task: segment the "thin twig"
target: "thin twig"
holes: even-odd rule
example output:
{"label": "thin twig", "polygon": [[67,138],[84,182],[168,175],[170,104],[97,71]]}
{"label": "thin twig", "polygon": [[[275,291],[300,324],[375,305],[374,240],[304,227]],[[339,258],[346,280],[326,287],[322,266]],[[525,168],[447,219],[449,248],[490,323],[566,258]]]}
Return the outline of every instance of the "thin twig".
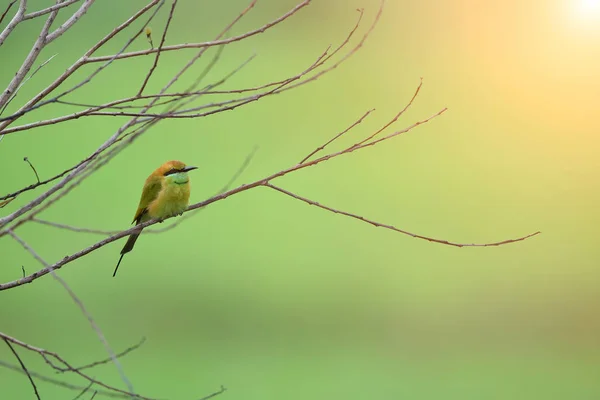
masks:
{"label": "thin twig", "polygon": [[59,9],[65,7],[80,1],[82,0],[67,0],[60,3],[56,4],[47,8],[34,12],[25,15],[23,19],[24,20],[32,19]]}
{"label": "thin twig", "polygon": [[[0,47],[4,43],[6,39],[12,32],[19,23],[23,21],[23,18],[25,14],[27,4],[27,0],[20,0],[19,7],[16,13],[11,20],[0,34]],[[3,19],[8,10],[7,9],[2,17]],[[12,6],[12,2],[8,7]]]}
{"label": "thin twig", "polygon": [[93,384],[91,381],[80,393],[73,398],[73,400],[77,400],[87,392],[93,385]]}
{"label": "thin twig", "polygon": [[[155,11],[148,20],[146,24],[154,17],[165,0],[152,0],[150,3],[143,7],[107,35],[93,46],[64,72],[49,85],[30,100],[18,110],[8,117],[0,118],[0,133],[9,125],[22,116],[45,105],[53,103],[57,99],[63,97],[67,94],[71,93],[87,83],[102,70],[112,63],[112,59],[108,61],[96,70],[80,83],[76,85],[52,99],[42,102],[40,101],[58,87],[69,77],[81,67],[85,64],[86,60],[97,50],[113,38],[113,37],[126,28],[151,9],[157,6]],[[137,34],[133,36],[117,54],[124,52],[127,48],[143,30],[143,28]]]}
{"label": "thin twig", "polygon": [[[57,15],[57,11],[55,10],[50,13],[43,26],[38,37],[34,43],[29,53],[6,88],[0,95],[0,108],[3,107],[23,81],[46,44],[45,39],[50,28]],[[0,33],[0,41],[2,41]]]}
{"label": "thin twig", "polygon": [[[106,230],[92,229],[53,222],[37,218],[38,217],[31,217],[30,221],[60,229],[81,233],[85,233],[98,234],[108,236],[122,232],[119,230]],[[258,147],[255,147],[246,157],[245,159],[238,169],[221,189],[213,195],[218,195],[228,190],[231,186],[241,175],[249,165],[256,152],[258,151]],[[197,212],[201,210],[200,208],[194,212],[188,213],[183,216],[164,228],[152,229],[144,230],[144,234],[154,234],[166,232],[174,228],[193,216]]]}
{"label": "thin twig", "polygon": [[228,389],[221,385],[220,389],[217,391],[211,394],[201,398],[198,400],[208,400],[217,396],[223,393]]}
{"label": "thin twig", "polygon": [[346,129],[339,133],[327,142],[314,150],[301,160],[298,164],[302,164],[312,157],[314,155],[325,148],[328,145],[361,123],[366,117],[372,113],[376,109],[371,109],[365,113],[357,120]]}
{"label": "thin twig", "polygon": [[177,3],[177,0],[173,0],[171,8],[169,13],[164,31],[162,35],[160,43],[152,66],[146,76],[136,96],[137,97],[141,96],[149,80],[157,66],[161,53],[161,51],[164,46],[165,41],[167,33],[169,29]]}
{"label": "thin twig", "polygon": [[[310,4],[310,0],[304,0],[282,16],[272,21],[257,29],[249,31],[243,34],[226,39],[212,41],[208,42],[190,43],[186,43],[168,46],[164,46],[160,51],[171,51],[184,49],[201,48],[224,45],[242,40],[259,34],[282,22],[306,6]],[[146,49],[127,53],[123,53],[116,56],[103,56],[91,57],[87,59],[86,63],[92,63],[106,61],[112,59],[122,59],[152,54],[158,52],[158,49]]]}
{"label": "thin twig", "polygon": [[49,44],[63,34],[70,28],[88,11],[89,7],[93,4],[95,0],[85,0],[79,9],[66,21],[52,32],[48,34],[45,38],[45,44]]}
{"label": "thin twig", "polygon": [[37,180],[37,183],[39,186],[40,182],[39,176],[35,168],[32,164],[28,158],[29,157],[24,157],[23,161],[27,162],[33,171],[35,175]]}
{"label": "thin twig", "polygon": [[396,122],[403,114],[412,104],[414,100],[417,96],[421,88],[424,80],[420,77],[420,82],[415,92],[410,100],[403,109],[402,109],[389,121],[385,124],[378,130],[363,140],[358,142],[353,146],[359,146],[371,140],[375,137],[380,133]]}
{"label": "thin twig", "polygon": [[60,283],[88,320],[92,328],[96,333],[101,342],[104,346],[119,374],[121,378],[128,388],[130,393],[134,393],[133,387],[130,381],[125,374],[123,369],[114,352],[108,343],[103,333],[95,321],[82,302],[66,282],[66,281],[56,274],[53,267],[49,264],[25,241],[11,230],[9,233],[13,238],[37,260],[44,266],[46,271],[49,271],[56,280]]}
{"label": "thin twig", "polygon": [[[120,358],[135,350],[139,348],[145,343],[146,339],[144,336],[138,343],[134,345],[115,355],[118,358]],[[108,363],[112,361],[111,357],[98,361],[93,362],[80,367],[76,367],[77,370],[89,369],[97,366]],[[62,369],[62,372],[66,372],[70,371],[70,369]]]}
{"label": "thin twig", "polygon": [[[75,168],[70,170],[59,183],[18,210],[7,216],[0,219],[0,226],[4,226],[32,209],[40,204],[55,193],[63,188],[84,171],[93,163],[97,156],[112,146],[119,138],[123,132],[133,125],[137,123],[137,118],[133,118],[116,132],[89,157]],[[78,68],[77,62],[73,67],[68,69],[67,74],[56,81],[24,106],[25,109],[36,103],[51,90],[59,84],[71,73]],[[271,27],[287,18],[301,8],[299,5],[283,16],[264,25],[261,29],[263,31]],[[110,35],[90,50],[87,54],[92,53],[111,37]],[[163,94],[170,85],[179,77],[178,73],[160,93]],[[243,103],[248,103],[257,99],[249,99]],[[19,112],[21,116],[24,112],[23,108]],[[10,124],[15,119],[4,122]],[[0,129],[7,125],[0,124]],[[0,236],[6,233],[4,230],[4,233],[0,232]],[[127,142],[131,144],[131,139],[136,139],[132,138]],[[138,11],[137,16],[142,15]],[[128,20],[129,23],[134,17]],[[118,32],[121,27],[115,30]],[[156,0],[151,4],[156,4]],[[152,105],[151,103],[145,110]],[[232,109],[231,106],[226,109]]]}
{"label": "thin twig", "polygon": [[[56,386],[65,388],[70,390],[74,390],[81,391],[86,389],[86,387],[78,385],[74,385],[67,382],[55,379],[41,374],[33,371],[29,371],[31,376],[39,381],[46,382]],[[113,392],[106,390],[100,390],[97,392],[101,395],[114,398],[122,398],[131,399],[130,395]],[[25,374],[21,367],[0,360],[0,366],[20,373]],[[93,382],[89,382],[88,385],[93,385]]]}
{"label": "thin twig", "polygon": [[121,231],[116,230],[106,230],[92,229],[77,227],[65,224],[53,222],[37,218],[38,217],[34,217],[30,219],[33,222],[61,229],[69,230],[74,232],[98,234],[108,236],[112,235]]}
{"label": "thin twig", "polygon": [[18,354],[9,341],[5,337],[4,340],[7,345],[10,349],[11,351],[17,359],[23,371],[24,371],[28,378],[34,390],[37,399],[40,400],[40,398],[37,387],[31,375]]}
{"label": "thin twig", "polygon": [[41,64],[22,82],[17,88],[13,94],[0,110],[0,115],[3,113],[8,106],[16,97],[21,88],[42,68],[50,62],[57,54],[55,54],[52,56],[47,60]]}
{"label": "thin twig", "polygon": [[376,227],[380,227],[388,229],[416,238],[432,242],[458,247],[485,247],[498,246],[525,240],[540,233],[539,231],[519,238],[490,243],[472,244],[457,243],[416,234],[397,228],[391,225],[380,223],[364,217],[354,214],[329,207],[281,188],[270,183],[266,183],[265,186],[291,197],[322,209],[338,214],[350,217],[372,225]]}
{"label": "thin twig", "polygon": [[[6,334],[0,331],[0,338],[10,341],[10,342],[28,350],[36,353],[40,355],[48,365],[54,369],[59,370],[60,368],[55,365],[50,359],[51,358],[57,361],[69,369],[74,373],[87,381],[102,387],[114,393],[112,394],[119,394],[126,395],[127,398],[133,398],[145,400],[154,400],[154,399],[126,391],[109,385],[103,382],[93,378],[74,368],[62,357],[59,354],[40,348],[31,345]],[[76,389],[81,391],[81,386]]]}
{"label": "thin twig", "polygon": [[[289,174],[321,163],[340,156],[349,154],[396,137],[432,120],[442,114],[447,109],[442,110],[423,120],[417,122],[401,130],[392,133],[377,140],[366,143],[359,146],[352,146],[338,152],[328,154],[319,158],[300,164],[295,165],[248,184],[243,185],[198,203],[189,206],[185,212],[189,212],[193,210],[205,207],[215,202],[220,201],[239,193],[258,187],[266,185],[275,179]],[[157,220],[150,220],[102,240],[53,264],[51,269],[58,269],[67,264],[92,252],[120,238],[139,232],[143,229],[160,221]],[[3,284],[0,284],[0,290],[5,290],[31,282],[48,273],[47,269],[43,269],[30,275],[25,278]],[[526,239],[539,233],[539,232],[522,238],[499,242],[498,245]]]}
{"label": "thin twig", "polygon": [[5,17],[12,7],[17,0],[12,0],[8,5],[7,7],[0,17],[0,24],[1,24]]}

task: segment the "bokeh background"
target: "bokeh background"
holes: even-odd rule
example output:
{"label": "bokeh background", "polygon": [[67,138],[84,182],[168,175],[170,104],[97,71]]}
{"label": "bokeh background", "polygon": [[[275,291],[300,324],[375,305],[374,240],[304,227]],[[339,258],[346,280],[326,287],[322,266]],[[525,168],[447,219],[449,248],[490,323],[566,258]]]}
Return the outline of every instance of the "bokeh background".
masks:
{"label": "bokeh background", "polygon": [[[200,167],[192,176],[192,202],[208,198],[230,178],[255,145],[259,151],[237,184],[251,181],[291,165],[373,107],[377,112],[333,148],[352,143],[387,122],[410,98],[422,76],[425,84],[414,105],[394,127],[402,128],[447,106],[449,111],[436,120],[390,142],[284,177],[277,184],[312,199],[417,233],[460,242],[498,241],[540,230],[543,234],[523,242],[495,248],[455,248],[421,241],[315,208],[266,189],[255,189],[210,206],[179,227],[161,235],[144,235],[123,263],[116,280],[111,275],[123,241],[114,242],[59,271],[84,302],[117,352],[146,337],[146,345],[120,361],[138,393],[159,398],[194,399],[226,385],[222,399],[594,399],[600,397],[600,320],[598,227],[600,194],[600,5],[595,1],[432,1],[388,1],[380,22],[363,48],[342,66],[316,82],[233,111],[197,120],[163,121],[41,217],[51,221],[99,229],[125,229],[133,216],[144,178],[165,160],[178,159]],[[330,44],[339,44],[357,19],[356,7],[366,8],[358,39],[375,17],[380,3],[373,0],[316,1],[281,26],[227,48],[209,79],[217,80],[255,52],[258,57],[225,85],[230,89],[257,85],[291,76],[306,68]],[[0,293],[0,330],[81,364],[105,357],[105,352],[84,316],[58,283],[48,275],[31,284]],[[0,193],[13,191],[32,182],[34,175],[22,158],[28,156],[44,179],[86,157],[125,120],[92,117],[7,136],[0,144]],[[39,60],[58,55],[27,84],[13,103],[15,108],[59,74],[97,40],[141,6],[143,1],[96,3],[78,25],[46,49]],[[209,41],[248,3],[244,0],[180,1],[167,42]],[[96,103],[137,91],[153,58],[119,61],[71,100]],[[17,231],[46,259],[53,262],[102,238],[29,224]],[[36,20],[23,23],[0,50],[0,82],[7,83],[30,47],[42,23]],[[1,281],[8,282],[41,267],[10,237],[0,239]],[[294,6],[294,0],[263,0],[231,33],[238,34],[268,22]],[[34,398],[26,376],[1,367],[2,399]],[[163,55],[150,87],[159,88],[195,50]],[[72,399],[76,392],[37,382],[43,399]],[[73,382],[81,381],[49,372],[40,359],[20,351],[30,369]],[[113,364],[97,368],[93,376],[123,388]],[[31,116],[23,122],[76,110],[56,105]],[[5,216],[40,192],[29,192],[0,211]],[[166,17],[167,6],[152,25],[156,44]],[[0,360],[16,364],[7,347],[1,345]],[[201,72],[214,48],[193,72]],[[52,2],[37,1],[29,7],[43,8]],[[99,54],[118,50],[120,41]],[[147,48],[142,38],[133,48]]]}

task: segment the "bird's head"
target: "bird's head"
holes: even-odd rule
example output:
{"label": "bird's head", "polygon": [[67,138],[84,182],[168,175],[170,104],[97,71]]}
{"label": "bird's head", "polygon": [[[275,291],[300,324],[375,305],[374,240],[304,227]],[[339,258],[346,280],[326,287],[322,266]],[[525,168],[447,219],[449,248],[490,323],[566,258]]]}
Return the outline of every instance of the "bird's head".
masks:
{"label": "bird's head", "polygon": [[186,166],[186,164],[180,161],[175,160],[173,161],[169,161],[165,163],[155,171],[155,174],[162,176],[170,183],[180,184],[184,184],[189,181],[188,172],[198,168],[193,166]]}

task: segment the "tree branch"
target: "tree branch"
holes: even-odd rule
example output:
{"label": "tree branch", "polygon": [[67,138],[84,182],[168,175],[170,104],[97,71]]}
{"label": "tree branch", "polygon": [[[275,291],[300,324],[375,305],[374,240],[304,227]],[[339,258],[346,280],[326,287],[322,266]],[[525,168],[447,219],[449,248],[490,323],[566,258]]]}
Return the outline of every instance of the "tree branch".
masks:
{"label": "tree branch", "polygon": [[69,29],[88,11],[89,7],[93,4],[95,0],[85,0],[79,9],[64,23],[59,27],[45,37],[45,45],[50,43],[59,37]]}
{"label": "tree branch", "polygon": [[9,341],[5,338],[4,339],[4,340],[7,345],[10,349],[11,351],[17,359],[23,371],[24,371],[28,378],[34,390],[37,399],[40,400],[40,398],[37,387],[30,374],[20,357]]}
{"label": "tree branch", "polygon": [[150,78],[157,66],[161,53],[161,51],[164,46],[165,41],[168,30],[173,17],[174,11],[177,4],[177,0],[173,0],[171,9],[170,10],[165,28],[159,46],[154,62],[148,73],[145,77],[143,83],[136,96],[137,97],[141,96]]}
{"label": "tree branch", "polygon": [[110,346],[103,333],[95,321],[82,302],[66,282],[65,280],[60,277],[55,273],[54,268],[47,263],[31,246],[11,230],[8,232],[13,238],[39,262],[44,266],[46,271],[49,271],[56,280],[60,283],[88,320],[92,328],[105,348],[116,368],[121,378],[128,388],[130,393],[134,393],[133,387],[130,381],[125,374],[123,369],[114,352]]}
{"label": "tree branch", "polygon": [[41,10],[27,14],[24,16],[23,20],[33,19],[51,12],[68,6],[80,1],[81,0],[67,0],[62,2]]}
{"label": "tree branch", "polygon": [[[259,28],[231,38],[208,42],[192,43],[186,43],[168,46],[164,46],[161,50],[162,52],[186,49],[210,47],[224,45],[242,40],[264,32],[274,26],[282,22],[306,6],[310,4],[310,0],[303,0],[302,2],[280,17],[266,24]],[[106,61],[112,59],[121,59],[135,57],[152,54],[158,52],[158,49],[147,49],[145,50],[137,51],[110,56],[103,56],[91,57],[87,59],[86,63],[92,63]]]}
{"label": "tree branch", "polygon": [[[268,186],[271,181],[281,177],[308,167],[314,166],[328,160],[366,148],[396,137],[432,120],[447,110],[444,108],[438,112],[401,130],[392,133],[378,139],[358,145],[354,145],[340,151],[328,154],[319,158],[301,164],[297,164],[289,168],[285,169],[253,182],[227,191],[204,201],[189,206],[186,211],[187,212],[204,207],[218,201],[221,201],[231,196],[256,187],[264,186]],[[52,265],[51,269],[57,269],[102,247],[116,240],[137,232],[141,232],[141,230],[158,222],[157,220],[150,220],[102,240],[78,252],[66,257]],[[48,273],[48,268],[36,272],[24,278],[3,284],[0,284],[0,290],[5,290],[19,286],[33,281]],[[522,240],[540,234],[538,232],[516,239],[511,239],[500,242],[475,244],[477,246],[493,246],[511,243]],[[405,231],[400,232],[422,239],[432,241],[442,244],[456,246],[459,244],[449,241],[434,239],[424,236],[415,235]],[[389,229],[398,230],[390,225]],[[465,244],[460,244],[461,246],[468,246]]]}
{"label": "tree branch", "polygon": [[[6,39],[12,32],[19,23],[22,22],[25,14],[27,4],[27,0],[20,0],[19,7],[15,15],[8,24],[5,28],[0,34],[0,47]],[[3,20],[5,16],[14,3],[14,1],[9,4],[9,5],[3,14],[2,18]]]}

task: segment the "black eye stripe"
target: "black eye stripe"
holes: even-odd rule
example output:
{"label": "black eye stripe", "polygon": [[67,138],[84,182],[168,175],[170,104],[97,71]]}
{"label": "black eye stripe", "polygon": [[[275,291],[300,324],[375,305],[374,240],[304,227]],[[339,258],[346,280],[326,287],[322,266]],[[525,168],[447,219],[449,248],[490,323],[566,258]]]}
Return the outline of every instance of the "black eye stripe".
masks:
{"label": "black eye stripe", "polygon": [[181,169],[177,169],[173,168],[168,171],[164,173],[164,176],[166,176],[177,173],[182,171]]}

